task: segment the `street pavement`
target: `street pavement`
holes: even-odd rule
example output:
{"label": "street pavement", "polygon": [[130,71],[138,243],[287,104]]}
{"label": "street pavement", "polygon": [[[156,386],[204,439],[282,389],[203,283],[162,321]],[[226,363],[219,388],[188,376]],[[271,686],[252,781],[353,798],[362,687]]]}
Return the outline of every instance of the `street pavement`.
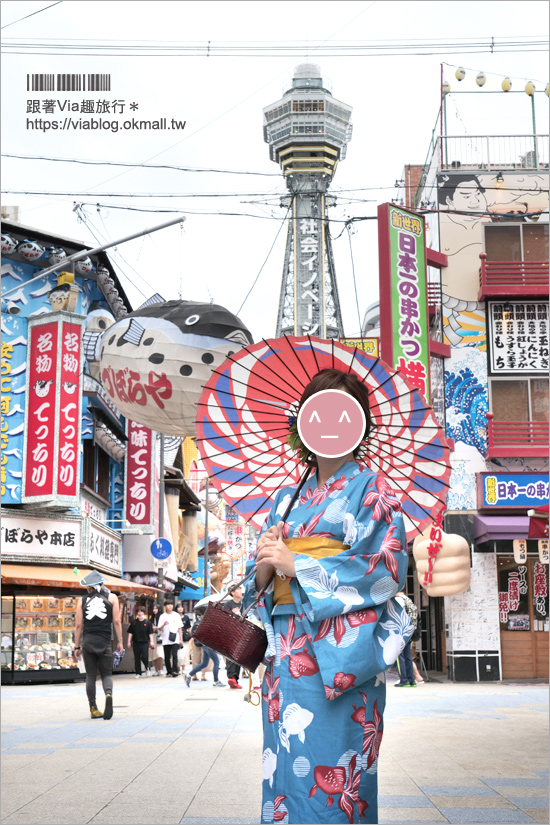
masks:
{"label": "street pavement", "polygon": [[[58,825],[88,823],[107,825],[210,825],[258,823],[261,805],[261,710],[242,700],[246,692],[213,687],[212,681],[186,687],[183,679],[147,678],[116,674],[114,684],[114,716],[110,721],[89,719],[84,684],[2,687],[2,823]],[[534,682],[454,684],[441,675],[415,688],[394,688],[395,676],[390,673],[379,770],[379,822],[389,825],[442,822],[479,824],[548,823],[548,685]],[[102,708],[102,689],[98,683],[98,700]]]}

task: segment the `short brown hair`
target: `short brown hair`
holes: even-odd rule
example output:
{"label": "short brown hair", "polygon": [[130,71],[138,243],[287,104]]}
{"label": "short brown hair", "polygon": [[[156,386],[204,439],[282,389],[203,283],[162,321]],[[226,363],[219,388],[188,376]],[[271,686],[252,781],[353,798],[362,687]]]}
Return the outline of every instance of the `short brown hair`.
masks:
{"label": "short brown hair", "polygon": [[358,456],[361,450],[362,444],[368,438],[373,425],[370,409],[368,388],[355,374],[342,371],[335,368],[326,368],[316,374],[305,388],[299,403],[298,412],[308,399],[313,395],[324,390],[339,389],[346,391],[359,403],[364,412],[366,424],[362,441],[354,451],[354,457]]}

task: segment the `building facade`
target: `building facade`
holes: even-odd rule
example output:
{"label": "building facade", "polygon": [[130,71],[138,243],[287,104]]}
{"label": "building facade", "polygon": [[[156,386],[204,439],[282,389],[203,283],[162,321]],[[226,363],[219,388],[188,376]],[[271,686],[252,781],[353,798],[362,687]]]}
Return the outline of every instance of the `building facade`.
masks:
{"label": "building facade", "polygon": [[423,168],[407,167],[402,182],[419,179],[419,187],[401,188],[401,200],[425,215],[428,243],[447,258],[439,273],[428,268],[430,315],[441,318],[443,343],[450,347],[450,355],[443,360],[444,409],[439,414],[453,443],[451,483],[447,503],[446,530],[466,536],[471,546],[471,586],[465,593],[444,599],[444,630],[440,641],[449,676],[456,681],[479,681],[512,678],[546,678],[548,673],[548,538],[529,539],[529,512],[548,503],[548,136],[440,137]]}
{"label": "building facade", "polygon": [[[178,519],[182,511],[195,516],[200,501],[184,481],[182,471],[167,468],[163,532],[159,532],[159,455],[156,433],[123,418],[99,382],[97,343],[109,326],[132,310],[107,255],[102,252],[41,276],[54,264],[87,247],[75,241],[5,220],[2,227],[2,310],[0,460],[2,504],[1,552],[2,562],[2,681],[59,680],[79,676],[73,654],[76,598],[83,593],[77,582],[92,567],[107,575],[109,588],[120,595],[124,628],[134,616],[136,597],[146,603],[183,586],[183,560]],[[175,549],[162,563],[164,576],[159,577],[150,542],[159,534],[170,538]]]}

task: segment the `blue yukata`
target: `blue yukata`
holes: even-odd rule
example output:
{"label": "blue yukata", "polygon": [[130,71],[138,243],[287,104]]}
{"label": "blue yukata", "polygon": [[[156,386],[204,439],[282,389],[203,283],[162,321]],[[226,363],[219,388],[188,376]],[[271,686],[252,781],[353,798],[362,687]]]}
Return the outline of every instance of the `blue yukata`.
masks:
{"label": "blue yukata", "polygon": [[[394,663],[413,631],[412,623],[394,596],[404,586],[407,568],[406,539],[400,503],[386,481],[379,475],[353,461],[345,464],[319,489],[314,472],[306,482],[284,525],[285,544],[295,553],[296,577],[283,579],[275,574],[257,608],[268,637],[262,693],[263,731],[263,776],[262,823],[377,823],[377,762],[382,735],[385,700],[385,670]],[[295,488],[279,490],[262,532],[281,520]],[[248,603],[256,596],[254,578],[250,579],[244,601]],[[250,559],[247,572],[251,571],[256,560]]]}

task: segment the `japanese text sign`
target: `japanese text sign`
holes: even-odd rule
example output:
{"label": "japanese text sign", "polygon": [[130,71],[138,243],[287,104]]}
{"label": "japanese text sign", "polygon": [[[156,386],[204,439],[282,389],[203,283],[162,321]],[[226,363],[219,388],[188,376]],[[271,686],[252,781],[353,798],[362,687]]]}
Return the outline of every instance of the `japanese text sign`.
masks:
{"label": "japanese text sign", "polygon": [[1,537],[3,560],[10,559],[19,560],[28,557],[34,560],[75,562],[82,560],[81,545],[81,522],[79,518],[71,519],[44,519],[44,517],[22,517],[5,514],[2,518]]}
{"label": "japanese text sign", "polygon": [[390,204],[383,204],[378,209],[380,300],[381,354],[385,361],[399,369],[404,376],[429,402],[430,391],[429,321],[427,307],[425,234],[423,217]]}
{"label": "japanese text sign", "polygon": [[88,561],[94,567],[102,569],[110,573],[120,576],[122,571],[122,540],[120,534],[109,528],[105,525],[101,524],[90,518],[88,520],[89,528]]}
{"label": "japanese text sign", "polygon": [[548,503],[549,489],[549,477],[547,473],[481,473],[478,477],[478,508],[534,508]]}
{"label": "japanese text sign", "polygon": [[80,430],[82,399],[81,374],[81,345],[83,318],[59,311],[52,320],[50,315],[28,320],[28,333],[25,434],[22,503],[51,501],[69,506],[79,504]]}
{"label": "japanese text sign", "polygon": [[246,545],[244,529],[244,525],[228,522],[226,522],[226,544],[223,551],[233,560],[240,558],[245,554],[246,549]]}
{"label": "japanese text sign", "polygon": [[500,374],[535,373],[541,372],[547,375],[549,364],[549,335],[548,302],[540,301],[526,303],[513,301],[504,303],[489,302],[489,334],[491,372]]}
{"label": "japanese text sign", "polygon": [[153,482],[154,470],[153,453],[154,435],[150,429],[133,421],[127,420],[127,433],[128,439],[126,457],[125,488],[125,518],[131,527],[148,528],[145,532],[153,532],[154,509],[153,502]]}
{"label": "japanese text sign", "polygon": [[27,318],[2,314],[2,331],[0,373],[1,405],[0,434],[0,487],[3,506],[21,503],[21,491],[24,421],[27,338]]}

